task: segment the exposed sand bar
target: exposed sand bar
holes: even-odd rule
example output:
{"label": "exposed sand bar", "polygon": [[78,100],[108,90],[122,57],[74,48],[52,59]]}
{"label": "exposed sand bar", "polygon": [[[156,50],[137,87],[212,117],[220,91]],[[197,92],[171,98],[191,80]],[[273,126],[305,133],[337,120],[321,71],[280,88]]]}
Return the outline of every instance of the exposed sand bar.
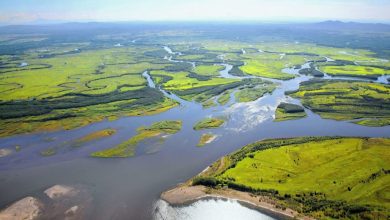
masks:
{"label": "exposed sand bar", "polygon": [[275,207],[275,202],[268,197],[255,195],[245,192],[229,189],[214,189],[208,188],[204,186],[191,186],[184,184],[170,190],[166,191],[161,194],[161,198],[168,203],[173,206],[179,206],[188,205],[196,201],[207,198],[218,198],[233,199],[238,201],[243,205],[260,211],[261,212],[270,216],[273,216],[279,219],[314,219],[310,217],[304,216],[293,210],[288,208],[284,210],[279,208]]}

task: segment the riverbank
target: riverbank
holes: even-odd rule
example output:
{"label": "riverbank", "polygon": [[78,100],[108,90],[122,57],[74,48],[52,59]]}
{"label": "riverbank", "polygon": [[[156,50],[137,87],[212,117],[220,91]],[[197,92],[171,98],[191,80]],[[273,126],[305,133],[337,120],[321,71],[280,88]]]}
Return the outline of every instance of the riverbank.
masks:
{"label": "riverbank", "polygon": [[[204,198],[223,198],[236,200],[248,207],[256,209],[265,214],[281,219],[339,218],[385,218],[389,210],[384,197],[378,196],[384,194],[385,190],[382,186],[387,184],[388,164],[388,154],[389,138],[319,137],[301,137],[299,138],[269,139],[260,141],[247,145],[240,150],[221,158],[199,174],[189,180],[184,184],[163,193],[160,197],[173,206],[181,206],[190,204]],[[358,169],[360,171],[351,176],[350,173]],[[328,158],[337,158],[332,160]]]}
{"label": "riverbank", "polygon": [[199,200],[210,198],[218,198],[231,199],[236,200],[243,205],[249,208],[255,209],[267,215],[275,217],[279,219],[303,219],[307,220],[312,218],[301,214],[294,210],[287,208],[278,207],[275,199],[266,196],[256,195],[247,192],[243,192],[231,189],[226,188],[222,189],[216,189],[198,185],[199,186],[192,186],[186,183],[164,192],[161,194],[161,198],[168,203],[173,206],[182,206],[191,204]]}

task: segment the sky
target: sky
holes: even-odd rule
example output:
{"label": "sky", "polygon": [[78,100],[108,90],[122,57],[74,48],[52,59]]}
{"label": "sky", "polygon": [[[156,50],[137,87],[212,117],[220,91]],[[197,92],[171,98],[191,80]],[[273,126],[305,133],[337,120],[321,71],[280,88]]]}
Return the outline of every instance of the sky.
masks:
{"label": "sky", "polygon": [[281,21],[283,22],[331,20],[377,22],[390,23],[390,0],[0,0],[0,24],[18,24],[48,21],[62,22],[69,21],[191,21]]}

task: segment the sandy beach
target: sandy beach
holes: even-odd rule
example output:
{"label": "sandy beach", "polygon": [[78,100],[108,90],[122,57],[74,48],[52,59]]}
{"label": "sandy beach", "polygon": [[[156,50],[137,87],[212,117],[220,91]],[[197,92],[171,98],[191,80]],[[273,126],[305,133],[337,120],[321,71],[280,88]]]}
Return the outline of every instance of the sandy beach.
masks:
{"label": "sandy beach", "polygon": [[277,208],[274,200],[266,196],[253,195],[253,194],[230,189],[214,189],[203,186],[190,186],[187,184],[182,184],[161,194],[161,198],[168,203],[173,206],[178,206],[187,205],[199,200],[203,199],[212,198],[218,198],[233,199],[239,201],[243,205],[253,209],[256,209],[265,214],[275,217],[279,219],[303,219],[307,220],[312,218],[301,214],[294,210],[288,208],[286,209]]}

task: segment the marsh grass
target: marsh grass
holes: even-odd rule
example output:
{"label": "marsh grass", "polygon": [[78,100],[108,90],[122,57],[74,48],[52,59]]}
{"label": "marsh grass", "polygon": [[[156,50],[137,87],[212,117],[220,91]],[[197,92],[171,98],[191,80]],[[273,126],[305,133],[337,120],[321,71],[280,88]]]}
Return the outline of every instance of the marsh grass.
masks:
{"label": "marsh grass", "polygon": [[135,156],[135,151],[138,144],[145,139],[157,137],[163,134],[172,134],[176,133],[181,130],[182,125],[182,121],[162,121],[154,123],[149,127],[141,127],[137,129],[137,134],[131,138],[126,141],[121,143],[117,146],[100,151],[95,152],[90,155],[93,157],[107,158],[124,157],[130,157]]}
{"label": "marsh grass", "polygon": [[382,126],[389,125],[390,111],[390,86],[388,85],[357,81],[327,80],[312,80],[301,83],[299,90],[288,94],[296,98],[300,98],[304,106],[319,114],[321,117],[339,120],[345,120],[360,119],[354,123],[362,125],[373,126]]}

